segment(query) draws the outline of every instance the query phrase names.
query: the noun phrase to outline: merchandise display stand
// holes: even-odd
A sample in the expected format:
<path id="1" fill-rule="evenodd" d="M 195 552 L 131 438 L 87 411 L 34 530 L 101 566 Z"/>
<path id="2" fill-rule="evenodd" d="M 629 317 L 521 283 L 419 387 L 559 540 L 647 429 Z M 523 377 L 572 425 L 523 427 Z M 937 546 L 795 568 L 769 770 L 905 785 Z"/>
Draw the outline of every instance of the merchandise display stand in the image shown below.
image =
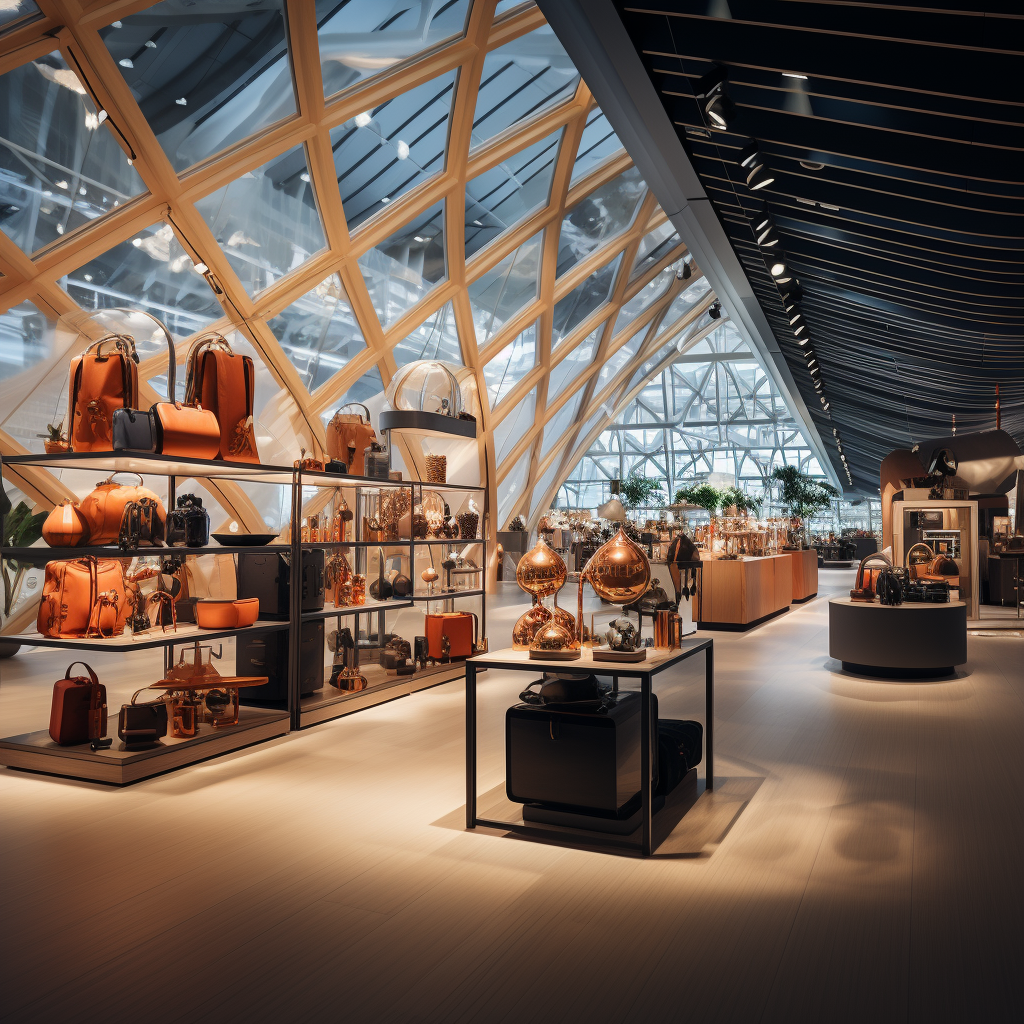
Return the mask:
<path id="1" fill-rule="evenodd" d="M 422 504 L 424 492 L 439 494 L 447 501 L 472 495 L 483 505 L 486 500 L 486 489 L 478 486 L 401 481 L 310 472 L 296 469 L 297 496 L 293 504 L 293 537 L 301 534 L 302 489 L 312 487 L 337 491 L 352 490 L 356 541 L 300 543 L 303 549 L 323 548 L 327 552 L 352 549 L 355 553 L 355 570 L 367 576 L 367 587 L 371 584 L 370 557 L 380 548 L 386 557 L 395 553 L 408 557 L 413 591 L 408 597 L 377 602 L 368 596 L 364 605 L 332 606 L 309 612 L 301 611 L 301 596 L 293 587 L 293 621 L 354 619 L 354 634 L 358 639 L 361 624 L 376 618 L 376 637 L 385 635 L 388 615 L 400 611 L 442 605 L 445 611 L 453 611 L 464 599 L 478 599 L 480 636 L 486 636 L 486 600 L 483 585 L 463 589 L 434 591 L 423 584 L 416 569 L 418 553 L 431 563 L 468 547 L 478 547 L 482 553 L 476 579 L 480 585 L 485 565 L 487 544 L 482 516 L 477 538 L 437 539 L 404 537 L 387 540 L 367 540 L 363 535 L 363 511 L 382 489 L 405 489 L 411 491 L 411 507 Z M 368 683 L 363 690 L 344 691 L 328 686 L 310 696 L 300 695 L 299 643 L 293 645 L 289 706 L 292 713 L 292 728 L 304 728 L 461 677 L 465 671 L 463 661 L 432 664 L 407 676 L 390 676 L 378 664 L 360 665 L 357 640 L 356 663 Z"/>
<path id="2" fill-rule="evenodd" d="M 382 489 L 404 488 L 421 497 L 424 490 L 449 493 L 451 498 L 471 492 L 484 507 L 487 493 L 483 487 L 433 484 L 311 472 L 296 468 L 179 458 L 135 452 L 0 456 L 0 467 L 32 466 L 55 471 L 128 472 L 167 478 L 167 510 L 174 507 L 178 481 L 189 479 L 275 485 L 290 488 L 290 527 L 287 543 L 222 545 L 215 542 L 199 547 L 144 547 L 128 554 L 113 546 L 0 548 L 0 559 L 16 559 L 42 568 L 47 562 L 91 555 L 114 559 L 264 553 L 289 556 L 291 566 L 302 566 L 302 550 L 340 548 L 356 552 L 354 572 L 366 571 L 367 549 L 393 549 L 408 554 L 412 579 L 417 551 L 438 547 L 446 552 L 476 544 L 483 553 L 478 587 L 433 594 L 415 586 L 408 597 L 379 601 L 369 598 L 365 604 L 302 611 L 302 586 L 289 586 L 287 619 L 260 618 L 250 626 L 228 629 L 203 629 L 192 623 L 180 623 L 173 632 L 154 627 L 134 637 L 128 630 L 111 638 L 50 638 L 33 631 L 3 637 L 23 645 L 116 655 L 127 650 L 163 649 L 163 672 L 174 663 L 174 648 L 253 633 L 289 633 L 288 699 L 276 702 L 254 702 L 244 696 L 237 724 L 220 727 L 204 724 L 193 738 L 166 737 L 149 750 L 124 751 L 117 738 L 117 708 L 110 708 L 108 731 L 115 741 L 109 748 L 92 751 L 89 744 L 61 747 L 51 740 L 46 730 L 0 738 L 0 765 L 120 785 L 179 768 L 461 676 L 464 671 L 463 661 L 436 664 L 406 676 L 389 675 L 375 664 L 365 670 L 368 686 L 361 691 L 340 691 L 326 685 L 312 697 L 300 698 L 301 626 L 310 620 L 354 617 L 358 637 L 360 621 L 377 620 L 377 640 L 384 635 L 388 616 L 442 601 L 451 609 L 465 598 L 478 599 L 480 635 L 485 636 L 485 600 L 481 574 L 486 563 L 486 516 L 481 514 L 477 539 L 418 540 L 407 537 L 386 541 L 366 541 L 359 533 L 361 522 L 356 519 L 356 539 L 344 542 L 304 542 L 301 531 L 304 494 L 343 489 L 379 496 Z M 157 670 L 149 680 L 138 679 L 139 687 L 160 678 Z M 302 571 L 291 573 L 291 580 L 301 579 Z M 49 689 L 53 679 L 39 681 Z"/>
<path id="3" fill-rule="evenodd" d="M 895 678 L 926 678 L 953 674 L 955 666 L 967 662 L 967 606 L 965 602 L 931 603 L 906 602 L 896 605 L 857 601 L 845 596 L 829 600 L 829 656 L 842 663 L 845 671 Z"/>
<path id="4" fill-rule="evenodd" d="M 466 663 L 466 825 L 469 830 L 479 826 L 534 836 L 551 833 L 564 840 L 591 845 L 627 846 L 648 857 L 654 850 L 655 821 L 669 810 L 668 806 L 656 815 L 653 811 L 653 776 L 657 745 L 653 725 L 653 690 L 655 677 L 703 652 L 705 656 L 705 701 L 704 762 L 707 790 L 713 789 L 714 689 L 713 639 L 683 641 L 683 648 L 676 650 L 650 649 L 646 661 L 622 666 L 594 660 L 589 650 L 584 650 L 578 660 L 570 662 L 531 659 L 529 652 L 509 648 L 469 659 Z M 557 825 L 496 820 L 478 815 L 477 770 L 477 711 L 476 674 L 485 669 L 531 673 L 536 676 L 544 671 L 590 673 L 611 676 L 616 690 L 620 679 L 638 680 L 641 695 L 640 748 L 641 778 L 641 826 L 631 835 L 622 837 Z"/>

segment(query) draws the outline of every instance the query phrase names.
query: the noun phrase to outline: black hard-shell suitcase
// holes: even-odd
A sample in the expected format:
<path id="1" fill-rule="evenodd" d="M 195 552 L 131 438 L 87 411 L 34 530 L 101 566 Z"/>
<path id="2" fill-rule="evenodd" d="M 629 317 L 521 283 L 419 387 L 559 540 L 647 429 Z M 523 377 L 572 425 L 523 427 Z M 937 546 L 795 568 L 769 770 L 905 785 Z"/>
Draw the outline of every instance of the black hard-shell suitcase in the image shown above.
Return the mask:
<path id="1" fill-rule="evenodd" d="M 279 553 L 252 552 L 238 554 L 237 589 L 239 598 L 259 597 L 261 619 L 286 620 L 290 619 L 289 588 L 290 569 L 289 556 Z M 323 610 L 325 603 L 325 587 L 324 583 L 325 553 L 323 549 L 302 551 L 302 612 Z"/>
<path id="2" fill-rule="evenodd" d="M 245 688 L 240 691 L 241 703 L 261 703 L 269 701 L 283 701 L 287 699 L 289 654 L 289 630 L 255 631 L 240 634 L 236 639 L 236 675 L 267 675 L 269 681 L 266 685 Z M 301 644 L 300 695 L 307 696 L 323 688 L 325 680 L 324 669 L 324 621 L 318 620 L 301 623 Z"/>

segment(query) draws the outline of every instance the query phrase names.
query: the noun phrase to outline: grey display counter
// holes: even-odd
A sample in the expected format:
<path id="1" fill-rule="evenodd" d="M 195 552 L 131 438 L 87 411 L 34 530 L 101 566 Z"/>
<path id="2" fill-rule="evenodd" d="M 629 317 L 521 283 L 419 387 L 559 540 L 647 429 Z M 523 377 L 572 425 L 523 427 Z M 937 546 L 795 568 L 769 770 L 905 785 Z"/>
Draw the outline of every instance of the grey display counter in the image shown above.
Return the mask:
<path id="1" fill-rule="evenodd" d="M 953 674 L 954 667 L 967 661 L 967 607 L 964 602 L 936 603 L 906 603 L 896 606 L 852 601 L 849 597 L 839 597 L 829 601 L 829 654 L 848 671 L 894 678 L 921 678 Z"/>

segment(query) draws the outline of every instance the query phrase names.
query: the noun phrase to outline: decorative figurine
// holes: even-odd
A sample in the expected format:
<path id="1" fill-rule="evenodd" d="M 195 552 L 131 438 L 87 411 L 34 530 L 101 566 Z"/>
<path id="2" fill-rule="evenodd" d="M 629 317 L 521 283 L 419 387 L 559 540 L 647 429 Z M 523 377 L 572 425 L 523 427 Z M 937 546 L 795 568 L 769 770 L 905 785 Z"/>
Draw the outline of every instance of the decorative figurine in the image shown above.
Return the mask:
<path id="1" fill-rule="evenodd" d="M 564 585 L 567 575 L 565 562 L 541 537 L 536 546 L 520 559 L 516 573 L 516 581 L 520 588 L 533 597 L 532 607 L 520 617 L 513 629 L 513 649 L 529 649 L 539 628 L 555 618 L 552 612 L 541 603 L 542 596 L 556 593 Z M 565 629 L 565 623 L 560 628 Z"/>

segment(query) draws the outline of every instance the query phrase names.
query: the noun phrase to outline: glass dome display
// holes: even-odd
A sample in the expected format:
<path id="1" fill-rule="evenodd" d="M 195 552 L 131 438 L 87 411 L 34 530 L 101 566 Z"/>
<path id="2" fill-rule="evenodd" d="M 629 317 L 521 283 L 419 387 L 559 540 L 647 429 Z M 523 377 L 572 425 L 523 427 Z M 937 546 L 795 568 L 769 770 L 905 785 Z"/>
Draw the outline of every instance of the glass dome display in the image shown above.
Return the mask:
<path id="1" fill-rule="evenodd" d="M 386 390 L 386 399 L 393 410 L 409 412 L 424 412 L 454 417 L 458 417 L 463 411 L 462 391 L 455 373 L 457 368 L 440 361 L 430 360 L 420 360 L 399 368 Z"/>

